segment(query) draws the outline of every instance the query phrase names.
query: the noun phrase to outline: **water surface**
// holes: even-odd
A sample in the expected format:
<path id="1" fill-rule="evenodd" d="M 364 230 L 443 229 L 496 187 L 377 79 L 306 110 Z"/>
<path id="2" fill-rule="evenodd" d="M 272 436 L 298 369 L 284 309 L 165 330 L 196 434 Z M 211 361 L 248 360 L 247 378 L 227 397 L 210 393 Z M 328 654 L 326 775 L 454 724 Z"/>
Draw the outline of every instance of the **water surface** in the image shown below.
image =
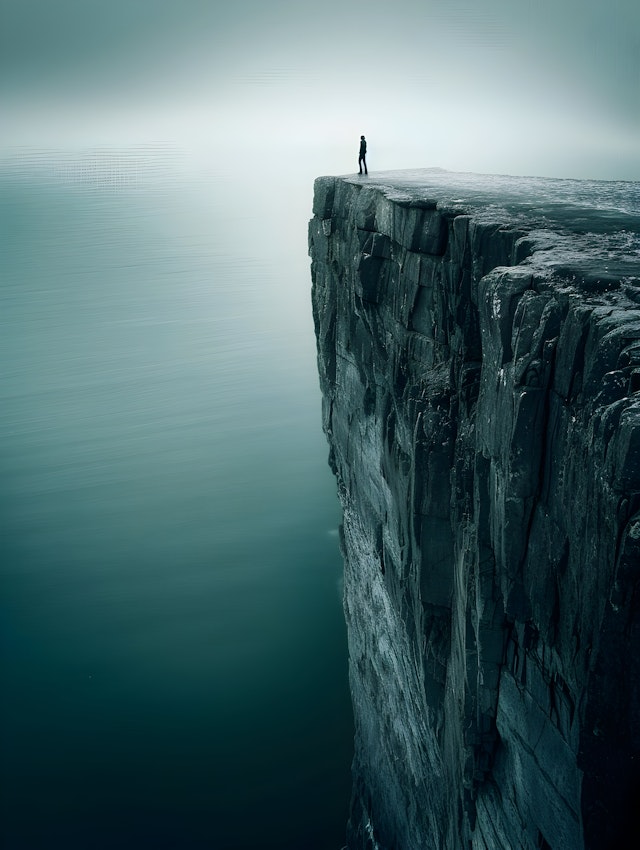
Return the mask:
<path id="1" fill-rule="evenodd" d="M 273 179 L 257 186 L 234 178 L 189 174 L 170 161 L 139 155 L 136 168 L 105 153 L 90 158 L 52 157 L 45 153 L 4 169 L 0 207 L 0 512 L 0 560 L 2 564 L 2 837 L 7 850 L 114 848 L 340 848 L 347 814 L 351 727 L 339 582 L 341 567 L 335 531 L 339 517 L 320 420 L 305 235 L 312 187 Z"/>

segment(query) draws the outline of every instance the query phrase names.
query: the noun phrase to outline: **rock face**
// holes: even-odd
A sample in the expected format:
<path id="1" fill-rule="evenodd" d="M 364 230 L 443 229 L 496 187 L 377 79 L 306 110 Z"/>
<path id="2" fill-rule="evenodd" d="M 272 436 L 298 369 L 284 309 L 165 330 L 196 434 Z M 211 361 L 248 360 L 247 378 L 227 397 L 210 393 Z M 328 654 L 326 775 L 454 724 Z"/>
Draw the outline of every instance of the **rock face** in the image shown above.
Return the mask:
<path id="1" fill-rule="evenodd" d="M 400 172 L 376 178 L 320 178 L 315 182 L 314 215 L 310 225 L 314 311 L 325 430 L 343 509 L 342 533 L 351 684 L 356 729 L 352 802 L 347 834 L 349 850 L 493 850 L 639 847 L 640 733 L 640 213 L 611 200 L 599 211 L 572 196 L 581 186 L 563 181 L 479 181 L 457 175 Z"/>

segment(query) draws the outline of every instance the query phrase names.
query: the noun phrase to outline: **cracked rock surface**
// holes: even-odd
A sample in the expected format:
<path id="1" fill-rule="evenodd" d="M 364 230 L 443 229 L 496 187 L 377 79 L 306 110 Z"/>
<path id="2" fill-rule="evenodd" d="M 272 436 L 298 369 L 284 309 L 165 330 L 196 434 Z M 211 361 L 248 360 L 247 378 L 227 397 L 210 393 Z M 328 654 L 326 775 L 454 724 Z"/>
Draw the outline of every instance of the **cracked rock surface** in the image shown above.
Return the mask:
<path id="1" fill-rule="evenodd" d="M 344 608 L 348 628 L 350 679 L 356 730 L 348 850 L 516 850 L 640 847 L 637 820 L 640 779 L 640 202 L 637 185 L 488 177 L 421 171 L 389 173 L 364 179 L 327 177 L 316 180 L 309 236 L 324 428 L 343 509 L 341 540 L 345 566 Z"/>

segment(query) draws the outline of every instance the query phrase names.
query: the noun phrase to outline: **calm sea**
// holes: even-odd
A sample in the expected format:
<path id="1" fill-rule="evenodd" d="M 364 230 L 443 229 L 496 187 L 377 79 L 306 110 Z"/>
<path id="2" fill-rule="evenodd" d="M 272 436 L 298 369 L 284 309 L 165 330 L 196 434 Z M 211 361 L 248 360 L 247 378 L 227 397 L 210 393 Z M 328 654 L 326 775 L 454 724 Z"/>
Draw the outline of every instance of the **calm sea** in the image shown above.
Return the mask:
<path id="1" fill-rule="evenodd" d="M 262 177 L 258 182 L 189 171 L 169 152 L 135 151 L 73 154 L 25 152 L 6 165 L 0 177 L 0 534 L 2 645 L 0 844 L 6 850 L 197 850 L 265 850 L 339 850 L 343 842 L 349 795 L 352 730 L 340 588 L 341 561 L 336 536 L 339 514 L 321 423 L 306 241 L 313 182 Z"/>

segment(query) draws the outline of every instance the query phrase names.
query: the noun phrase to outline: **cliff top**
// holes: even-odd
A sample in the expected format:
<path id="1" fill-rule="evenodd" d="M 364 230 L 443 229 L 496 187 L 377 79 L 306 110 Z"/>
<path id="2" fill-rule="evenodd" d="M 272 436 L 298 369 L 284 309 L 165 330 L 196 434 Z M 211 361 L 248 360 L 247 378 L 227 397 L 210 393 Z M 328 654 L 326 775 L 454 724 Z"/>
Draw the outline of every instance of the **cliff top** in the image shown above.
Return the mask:
<path id="1" fill-rule="evenodd" d="M 448 216 L 467 215 L 484 224 L 494 224 L 502 229 L 519 230 L 530 241 L 531 253 L 525 262 L 541 277 L 551 275 L 569 280 L 578 277 L 600 291 L 609 283 L 621 284 L 633 301 L 640 302 L 640 182 L 578 180 L 465 173 L 428 169 L 375 172 L 367 176 L 351 175 L 330 178 L 320 177 L 318 181 L 337 180 L 380 192 L 395 203 L 431 207 Z"/>

